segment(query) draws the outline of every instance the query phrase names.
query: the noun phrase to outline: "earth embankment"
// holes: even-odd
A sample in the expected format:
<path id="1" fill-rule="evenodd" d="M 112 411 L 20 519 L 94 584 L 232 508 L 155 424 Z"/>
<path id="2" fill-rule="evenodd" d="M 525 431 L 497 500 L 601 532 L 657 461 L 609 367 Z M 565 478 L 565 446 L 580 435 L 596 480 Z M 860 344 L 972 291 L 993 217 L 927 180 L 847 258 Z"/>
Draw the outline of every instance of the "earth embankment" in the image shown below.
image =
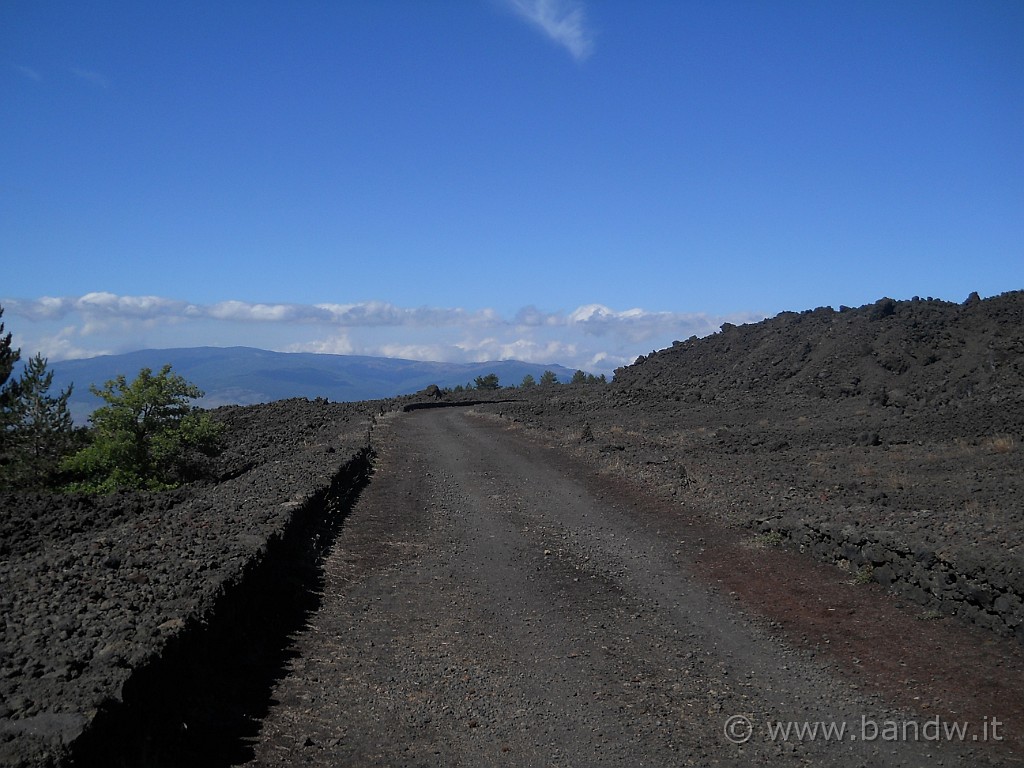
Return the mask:
<path id="1" fill-rule="evenodd" d="M 204 718 L 214 730 L 236 714 L 205 711 L 218 661 L 237 656 L 240 641 L 284 644 L 282 616 L 310 590 L 307 585 L 284 590 L 270 574 L 279 569 L 301 580 L 303 568 L 315 561 L 314 538 L 328 538 L 369 472 L 369 435 L 375 417 L 391 403 L 332 404 L 294 400 L 263 406 L 218 409 L 215 417 L 227 426 L 218 480 L 160 494 L 122 493 L 100 499 L 39 494 L 4 498 L 0 586 L 0 763 L 5 765 L 96 764 L 139 764 L 141 754 L 152 764 L 163 748 L 157 744 L 202 731 Z M 257 617 L 256 624 L 243 620 L 248 609 Z M 256 658 L 254 665 L 273 662 Z"/>

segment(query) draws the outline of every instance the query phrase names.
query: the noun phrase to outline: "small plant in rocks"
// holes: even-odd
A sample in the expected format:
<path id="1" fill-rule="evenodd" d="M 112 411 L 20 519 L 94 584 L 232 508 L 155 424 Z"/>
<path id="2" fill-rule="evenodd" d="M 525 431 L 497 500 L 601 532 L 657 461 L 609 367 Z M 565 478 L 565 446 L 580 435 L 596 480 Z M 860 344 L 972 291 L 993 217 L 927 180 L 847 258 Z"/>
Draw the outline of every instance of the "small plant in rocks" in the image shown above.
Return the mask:
<path id="1" fill-rule="evenodd" d="M 783 545 L 784 538 L 781 532 L 777 531 L 764 532 L 753 537 L 753 545 L 758 548 L 777 547 Z"/>
<path id="2" fill-rule="evenodd" d="M 866 585 L 870 583 L 874 580 L 874 569 L 872 565 L 865 565 L 858 570 L 854 575 L 853 579 L 853 583 L 857 585 Z"/>

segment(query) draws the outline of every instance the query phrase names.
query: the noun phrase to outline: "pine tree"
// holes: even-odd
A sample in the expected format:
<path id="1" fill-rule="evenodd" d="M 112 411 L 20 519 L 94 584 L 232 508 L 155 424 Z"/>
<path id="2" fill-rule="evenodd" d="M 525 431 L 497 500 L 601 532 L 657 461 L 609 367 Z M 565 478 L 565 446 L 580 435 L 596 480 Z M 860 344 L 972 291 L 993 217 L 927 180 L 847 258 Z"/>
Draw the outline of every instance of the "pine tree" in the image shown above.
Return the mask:
<path id="1" fill-rule="evenodd" d="M 4 323 L 0 320 L 0 485 L 4 484 L 3 478 L 7 474 L 6 470 L 12 460 L 11 455 L 11 435 L 15 420 L 14 409 L 18 392 L 17 380 L 10 380 L 15 364 L 20 360 L 20 349 L 12 349 L 12 333 L 4 334 Z M 3 315 L 3 309 L 0 305 L 0 319 Z"/>
<path id="2" fill-rule="evenodd" d="M 492 373 L 485 375 L 477 376 L 474 383 L 477 390 L 495 390 L 500 387 L 499 378 L 496 374 Z"/>
<path id="3" fill-rule="evenodd" d="M 543 386 L 549 386 L 559 383 L 557 376 L 552 370 L 545 370 L 541 376 L 539 384 Z"/>
<path id="4" fill-rule="evenodd" d="M 0 319 L 0 392 L 6 390 L 7 381 L 14 370 L 14 365 L 22 356 L 22 350 L 18 349 L 11 349 L 10 344 L 11 334 L 3 335 L 3 321 Z M 3 316 L 3 307 L 0 305 L 0 318 L 4 317 Z"/>
<path id="5" fill-rule="evenodd" d="M 9 431 L 9 478 L 11 483 L 19 486 L 45 484 L 53 477 L 63 456 L 70 450 L 73 432 L 73 425 L 68 403 L 73 387 L 69 387 L 55 396 L 49 394 L 54 374 L 48 368 L 48 361 L 39 353 L 29 360 L 18 382 L 18 395 L 11 410 L 13 422 Z"/>
<path id="6" fill-rule="evenodd" d="M 9 381 L 15 365 L 20 359 L 20 349 L 12 349 L 12 333 L 4 334 L 4 325 L 2 321 L 4 307 L 0 306 L 0 406 L 5 416 L 17 393 L 16 381 Z"/>

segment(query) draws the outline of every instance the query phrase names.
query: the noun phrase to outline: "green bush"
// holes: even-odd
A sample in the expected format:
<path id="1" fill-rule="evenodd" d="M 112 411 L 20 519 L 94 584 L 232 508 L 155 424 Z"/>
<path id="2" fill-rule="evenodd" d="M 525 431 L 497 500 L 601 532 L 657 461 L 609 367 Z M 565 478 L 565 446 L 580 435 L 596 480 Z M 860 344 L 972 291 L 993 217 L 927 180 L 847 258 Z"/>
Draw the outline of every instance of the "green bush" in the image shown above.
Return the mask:
<path id="1" fill-rule="evenodd" d="M 478 390 L 495 390 L 500 387 L 499 378 L 496 374 L 491 373 L 484 376 L 477 376 L 474 381 L 475 387 Z"/>
<path id="2" fill-rule="evenodd" d="M 104 493 L 123 488 L 156 490 L 170 488 L 200 475 L 204 458 L 216 452 L 221 428 L 207 414 L 189 401 L 203 397 L 203 391 L 180 376 L 171 373 L 171 366 L 166 364 L 156 376 L 150 368 L 143 368 L 136 379 L 129 384 L 123 375 L 105 383 L 104 388 L 90 387 L 91 391 L 108 404 L 93 412 L 90 444 L 64 461 L 62 467 L 75 478 L 70 489 Z"/>

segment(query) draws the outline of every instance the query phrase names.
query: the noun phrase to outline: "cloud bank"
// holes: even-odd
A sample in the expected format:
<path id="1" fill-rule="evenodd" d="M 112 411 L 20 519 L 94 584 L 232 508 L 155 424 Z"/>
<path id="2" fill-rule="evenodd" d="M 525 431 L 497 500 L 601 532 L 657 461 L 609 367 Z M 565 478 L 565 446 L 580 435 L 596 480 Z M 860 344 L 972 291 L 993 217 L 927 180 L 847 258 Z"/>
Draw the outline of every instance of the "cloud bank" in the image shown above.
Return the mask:
<path id="1" fill-rule="evenodd" d="M 203 304 L 156 296 L 124 296 L 97 291 L 77 297 L 0 298 L 8 328 L 26 354 L 42 353 L 53 361 L 150 348 L 205 346 L 251 346 L 274 350 L 367 355 L 448 362 L 469 362 L 510 359 L 546 364 L 556 363 L 597 373 L 609 373 L 651 350 L 669 346 L 673 340 L 714 333 L 724 322 L 741 323 L 759 321 L 764 315 L 747 312 L 718 317 L 702 313 L 655 312 L 637 308 L 618 311 L 600 304 L 585 305 L 568 312 L 549 312 L 528 305 L 508 318 L 493 310 L 433 307 L 401 307 L 385 302 L 296 304 L 288 303 L 256 303 L 234 300 Z"/>
<path id="2" fill-rule="evenodd" d="M 570 0 L 506 0 L 509 7 L 523 19 L 538 29 L 554 42 L 566 48 L 578 62 L 587 58 L 593 50 L 592 36 L 587 27 L 583 7 L 577 2 Z"/>

